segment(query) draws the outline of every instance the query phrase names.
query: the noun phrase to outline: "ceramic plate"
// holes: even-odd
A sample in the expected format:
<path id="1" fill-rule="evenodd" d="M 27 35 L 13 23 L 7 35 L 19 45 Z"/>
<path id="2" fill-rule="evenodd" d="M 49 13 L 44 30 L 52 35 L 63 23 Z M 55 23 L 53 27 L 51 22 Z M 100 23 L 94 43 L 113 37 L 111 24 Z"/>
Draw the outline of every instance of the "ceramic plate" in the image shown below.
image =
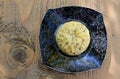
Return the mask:
<path id="1" fill-rule="evenodd" d="M 69 7 L 64 7 L 53 9 L 49 9 L 45 15 L 42 22 L 40 30 L 39 39 L 40 47 L 42 58 L 42 62 L 47 66 L 55 70 L 66 73 L 77 72 L 79 72 L 94 69 L 100 68 L 105 56 L 107 47 L 107 36 L 105 27 L 102 14 L 94 10 L 87 8 L 83 7 L 71 6 L 67 6 Z M 61 24 L 63 24 L 69 21 L 77 21 L 83 23 L 88 28 L 90 35 L 90 42 L 88 47 L 82 54 L 75 56 L 71 56 L 65 55 L 57 45 L 56 40 L 56 36 L 55 32 L 57 31 Z"/>

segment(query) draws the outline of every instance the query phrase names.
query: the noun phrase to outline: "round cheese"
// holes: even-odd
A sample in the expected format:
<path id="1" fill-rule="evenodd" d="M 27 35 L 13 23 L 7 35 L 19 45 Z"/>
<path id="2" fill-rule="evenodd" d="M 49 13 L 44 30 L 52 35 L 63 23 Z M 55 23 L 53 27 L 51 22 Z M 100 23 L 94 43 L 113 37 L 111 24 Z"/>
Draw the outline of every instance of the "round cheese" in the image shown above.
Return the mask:
<path id="1" fill-rule="evenodd" d="M 80 54 L 84 52 L 87 48 L 89 46 L 90 40 L 90 36 L 89 31 L 86 26 L 82 23 L 77 21 L 68 21 L 70 22 L 66 22 L 60 26 L 56 33 L 56 41 L 59 48 L 66 54 L 71 56 L 75 56 Z"/>

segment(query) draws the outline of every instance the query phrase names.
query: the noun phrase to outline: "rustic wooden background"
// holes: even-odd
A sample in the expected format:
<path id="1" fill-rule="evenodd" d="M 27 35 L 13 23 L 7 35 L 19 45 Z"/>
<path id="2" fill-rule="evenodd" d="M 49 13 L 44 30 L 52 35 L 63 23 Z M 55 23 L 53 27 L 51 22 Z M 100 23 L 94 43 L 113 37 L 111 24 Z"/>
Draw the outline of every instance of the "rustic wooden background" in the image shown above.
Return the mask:
<path id="1" fill-rule="evenodd" d="M 119 15 L 120 11 L 119 6 L 120 8 L 120 0 L 0 0 L 0 79 L 120 79 L 120 52 L 119 53 L 120 45 L 119 43 L 120 39 L 120 17 Z M 48 9 L 53 8 L 61 7 L 63 6 L 82 6 L 91 8 L 96 10 L 102 13 L 103 14 L 106 27 L 108 36 L 108 43 L 107 54 L 105 58 L 105 60 L 101 68 L 102 69 L 87 71 L 83 72 L 74 74 L 65 74 L 54 71 L 45 67 L 41 64 L 41 58 L 38 40 L 39 32 L 40 25 L 43 18 L 43 17 Z"/>

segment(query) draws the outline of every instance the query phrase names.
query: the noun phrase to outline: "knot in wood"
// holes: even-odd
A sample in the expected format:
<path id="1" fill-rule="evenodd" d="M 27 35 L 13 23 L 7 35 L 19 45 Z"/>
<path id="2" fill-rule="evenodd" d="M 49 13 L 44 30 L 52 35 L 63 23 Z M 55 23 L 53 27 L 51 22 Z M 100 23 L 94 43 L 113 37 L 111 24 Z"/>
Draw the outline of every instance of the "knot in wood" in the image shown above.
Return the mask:
<path id="1" fill-rule="evenodd" d="M 26 58 L 26 53 L 24 49 L 18 49 L 14 51 L 13 52 L 13 58 L 15 61 L 24 63 Z"/>

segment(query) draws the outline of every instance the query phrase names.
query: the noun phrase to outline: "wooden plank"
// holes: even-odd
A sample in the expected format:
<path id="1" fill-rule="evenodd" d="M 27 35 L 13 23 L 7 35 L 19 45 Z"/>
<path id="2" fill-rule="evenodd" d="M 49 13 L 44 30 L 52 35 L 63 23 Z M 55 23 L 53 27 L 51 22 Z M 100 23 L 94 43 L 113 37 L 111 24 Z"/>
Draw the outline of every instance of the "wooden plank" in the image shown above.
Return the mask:
<path id="1" fill-rule="evenodd" d="M 119 24 L 120 26 L 120 15 L 119 17 L 120 9 L 119 11 L 120 0 L 0 0 L 0 79 L 120 79 L 120 70 L 119 65 L 120 67 L 120 61 L 119 57 L 120 53 L 119 52 L 120 47 L 119 43 L 120 37 Z M 41 58 L 39 46 L 39 40 L 38 40 L 40 25 L 43 18 L 45 14 L 48 9 L 53 8 L 61 7 L 64 6 L 79 6 L 88 7 L 96 10 L 102 13 L 103 14 L 106 27 L 108 36 L 108 43 L 107 54 L 105 58 L 105 60 L 101 68 L 102 69 L 87 71 L 83 72 L 74 74 L 65 74 L 54 71 L 45 67 L 41 64 Z"/>

